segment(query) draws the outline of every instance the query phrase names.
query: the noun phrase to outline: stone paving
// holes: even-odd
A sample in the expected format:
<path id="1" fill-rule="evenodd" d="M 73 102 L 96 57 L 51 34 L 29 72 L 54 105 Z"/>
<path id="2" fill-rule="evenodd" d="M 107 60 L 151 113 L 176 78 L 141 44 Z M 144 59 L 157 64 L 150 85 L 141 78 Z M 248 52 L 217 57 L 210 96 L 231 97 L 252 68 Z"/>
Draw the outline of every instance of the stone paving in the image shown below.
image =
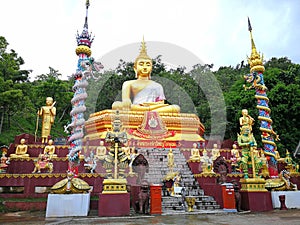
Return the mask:
<path id="1" fill-rule="evenodd" d="M 206 210 L 194 212 L 167 212 L 162 215 L 135 215 L 124 217 L 97 217 L 97 211 L 91 211 L 88 217 L 73 217 L 51 218 L 45 218 L 45 212 L 38 211 L 34 212 L 26 211 L 0 214 L 0 225 L 26 224 L 35 225 L 44 224 L 51 225 L 62 224 L 66 225 L 73 224 L 82 224 L 87 225 L 98 224 L 121 225 L 139 225 L 154 224 L 158 225 L 173 224 L 195 225 L 194 224 L 208 225 L 212 224 L 217 225 L 246 225 L 250 224 L 261 225 L 269 224 L 274 225 L 300 225 L 300 209 L 278 210 L 267 211 L 269 212 L 249 212 L 249 211 L 237 213 L 229 213 L 222 210 Z"/>

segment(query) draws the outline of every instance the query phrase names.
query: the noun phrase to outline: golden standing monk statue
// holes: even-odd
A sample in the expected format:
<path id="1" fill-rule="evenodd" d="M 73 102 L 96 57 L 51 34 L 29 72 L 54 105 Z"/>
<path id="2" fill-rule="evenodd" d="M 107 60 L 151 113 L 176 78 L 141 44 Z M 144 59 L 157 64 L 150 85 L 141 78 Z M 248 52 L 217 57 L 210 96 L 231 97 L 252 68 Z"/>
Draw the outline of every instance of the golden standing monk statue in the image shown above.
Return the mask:
<path id="1" fill-rule="evenodd" d="M 169 168 L 171 173 L 173 173 L 173 169 L 175 165 L 174 162 L 174 155 L 172 150 L 171 147 L 167 156 L 168 162 L 168 168 Z"/>
<path id="2" fill-rule="evenodd" d="M 254 119 L 248 114 L 248 110 L 247 109 L 243 109 L 242 112 L 242 117 L 240 117 L 239 122 L 240 122 L 240 126 L 242 127 L 244 126 L 248 126 L 252 132 L 252 126 L 254 122 Z"/>
<path id="3" fill-rule="evenodd" d="M 136 74 L 136 80 L 130 80 L 123 83 L 122 90 L 122 101 L 113 102 L 112 109 L 117 110 L 147 111 L 151 111 L 176 113 L 180 113 L 180 107 L 176 105 L 170 105 L 164 103 L 165 97 L 162 85 L 152 80 L 151 81 L 152 63 L 152 59 L 147 55 L 146 46 L 143 39 L 141 46 L 140 54 L 136 59 L 134 63 L 134 70 Z"/>
<path id="4" fill-rule="evenodd" d="M 51 97 L 47 97 L 46 100 L 46 106 L 41 107 L 37 114 L 42 117 L 42 143 L 47 143 L 48 141 L 48 137 L 50 134 L 52 124 L 53 125 L 56 113 L 56 107 L 54 107 L 54 106 L 56 102 L 53 102 L 53 98 Z"/>
<path id="5" fill-rule="evenodd" d="M 20 142 L 19 146 L 18 144 L 16 148 L 15 154 L 10 154 L 10 157 L 13 158 L 28 158 L 29 156 L 28 152 L 27 154 L 28 147 L 25 143 L 26 141 L 23 137 L 20 141 Z"/>

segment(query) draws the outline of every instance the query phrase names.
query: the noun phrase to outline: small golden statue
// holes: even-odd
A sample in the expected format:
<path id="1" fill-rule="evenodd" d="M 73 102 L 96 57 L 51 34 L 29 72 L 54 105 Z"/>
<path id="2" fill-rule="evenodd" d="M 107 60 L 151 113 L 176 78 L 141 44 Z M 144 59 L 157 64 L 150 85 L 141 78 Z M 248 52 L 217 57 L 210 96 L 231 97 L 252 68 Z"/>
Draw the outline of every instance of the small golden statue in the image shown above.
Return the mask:
<path id="1" fill-rule="evenodd" d="M 95 157 L 100 160 L 104 160 L 106 156 L 107 150 L 105 146 L 104 145 L 104 140 L 103 142 L 101 139 L 100 144 L 96 149 L 96 155 Z"/>
<path id="2" fill-rule="evenodd" d="M 262 166 L 260 175 L 264 177 L 268 177 L 269 176 L 268 163 L 267 158 L 266 158 L 263 150 L 261 150 L 261 154 L 260 159 L 262 163 Z"/>
<path id="3" fill-rule="evenodd" d="M 174 162 L 174 155 L 171 147 L 167 156 L 168 160 L 168 167 L 170 171 L 170 173 L 173 173 L 173 169 L 175 165 Z"/>
<path id="4" fill-rule="evenodd" d="M 199 151 L 199 149 L 197 147 L 197 143 L 193 143 L 193 148 L 191 150 L 191 155 L 189 159 L 190 162 L 200 162 L 201 157 Z"/>
<path id="5" fill-rule="evenodd" d="M 162 85 L 152 80 L 151 81 L 152 64 L 152 60 L 147 54 L 146 46 L 144 40 L 143 40 L 141 44 L 141 48 L 139 56 L 136 59 L 134 63 L 134 70 L 136 74 L 136 80 L 130 80 L 123 83 L 122 90 L 122 101 L 117 101 L 112 104 L 112 109 L 117 110 L 147 111 L 151 111 L 176 113 L 180 113 L 180 107 L 176 105 L 170 105 L 164 103 L 165 97 Z"/>
<path id="6" fill-rule="evenodd" d="M 42 117 L 42 143 L 47 143 L 48 141 L 48 137 L 50 134 L 51 130 L 51 126 L 53 125 L 56 114 L 56 107 L 54 107 L 54 106 L 56 102 L 53 102 L 53 98 L 51 97 L 47 97 L 46 100 L 46 106 L 41 107 L 41 108 L 37 113 L 38 117 Z M 38 119 L 37 117 L 37 121 L 36 132 L 38 129 Z"/>
<path id="7" fill-rule="evenodd" d="M 195 203 L 196 200 L 195 197 L 191 196 L 186 196 L 185 199 L 186 203 L 187 201 L 188 208 L 188 212 L 191 212 L 195 210 L 193 210 Z"/>
<path id="8" fill-rule="evenodd" d="M 212 154 L 212 160 L 215 161 L 220 155 L 220 150 L 218 149 L 218 145 L 216 144 L 213 145 Z"/>
<path id="9" fill-rule="evenodd" d="M 44 154 L 48 154 L 50 157 L 51 158 L 56 158 L 57 156 L 57 154 L 55 154 L 55 145 L 53 145 L 53 141 L 51 138 L 48 142 L 48 144 L 49 145 L 45 146 L 44 150 Z"/>
<path id="10" fill-rule="evenodd" d="M 254 120 L 249 114 L 248 116 L 248 111 L 247 109 L 243 109 L 242 112 L 242 117 L 240 117 L 239 122 L 240 122 L 240 126 L 242 127 L 244 126 L 248 126 L 252 132 L 252 126 L 254 122 Z"/>
<path id="11" fill-rule="evenodd" d="M 300 172 L 298 171 L 299 169 L 299 165 L 297 165 L 296 161 L 295 163 L 291 156 L 290 152 L 287 149 L 286 151 L 286 157 L 284 159 L 285 164 L 286 162 L 286 167 L 285 167 L 287 171 L 291 174 L 294 174 Z"/>
<path id="12" fill-rule="evenodd" d="M 29 156 L 28 152 L 27 154 L 28 147 L 25 143 L 26 141 L 23 137 L 20 141 L 20 142 L 19 146 L 18 144 L 16 148 L 15 154 L 10 154 L 10 157 L 13 158 L 28 158 Z"/>

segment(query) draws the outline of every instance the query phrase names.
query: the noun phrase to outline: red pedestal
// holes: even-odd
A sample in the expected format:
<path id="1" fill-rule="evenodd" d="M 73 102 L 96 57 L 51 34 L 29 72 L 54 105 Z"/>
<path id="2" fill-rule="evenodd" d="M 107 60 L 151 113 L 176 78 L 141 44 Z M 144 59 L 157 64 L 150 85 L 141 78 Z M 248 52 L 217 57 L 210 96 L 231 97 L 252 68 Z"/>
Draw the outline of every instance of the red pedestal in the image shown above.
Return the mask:
<path id="1" fill-rule="evenodd" d="M 241 193 L 242 209 L 245 210 L 249 210 L 255 212 L 265 211 L 269 211 L 273 210 L 271 195 L 271 193 L 269 192 L 242 192 L 241 190 L 240 195 Z"/>
<path id="2" fill-rule="evenodd" d="M 190 162 L 188 163 L 193 174 L 197 174 L 200 173 L 200 168 L 199 170 L 200 164 L 200 162 Z"/>
<path id="3" fill-rule="evenodd" d="M 233 184 L 229 183 L 225 183 L 223 184 L 222 185 L 222 191 L 223 205 L 223 209 L 227 211 L 237 211 L 236 209 L 235 200 Z"/>
<path id="4" fill-rule="evenodd" d="M 151 198 L 150 205 L 150 214 L 162 214 L 162 199 L 161 192 L 162 194 L 162 189 L 161 185 L 151 185 L 150 188 L 150 194 Z"/>
<path id="5" fill-rule="evenodd" d="M 98 215 L 101 216 L 125 216 L 130 215 L 130 194 L 128 193 L 114 194 L 104 194 L 100 193 L 99 196 Z"/>

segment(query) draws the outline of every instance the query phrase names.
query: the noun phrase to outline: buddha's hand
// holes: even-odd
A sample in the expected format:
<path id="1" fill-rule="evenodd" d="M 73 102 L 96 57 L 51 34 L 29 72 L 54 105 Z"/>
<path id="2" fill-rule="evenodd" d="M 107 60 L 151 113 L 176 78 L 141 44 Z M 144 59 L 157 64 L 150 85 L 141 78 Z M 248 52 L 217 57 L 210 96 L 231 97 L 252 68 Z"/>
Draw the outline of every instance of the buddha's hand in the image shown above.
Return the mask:
<path id="1" fill-rule="evenodd" d="M 124 100 L 123 103 L 123 109 L 126 110 L 130 110 L 131 106 L 131 104 L 132 104 L 130 100 Z"/>

